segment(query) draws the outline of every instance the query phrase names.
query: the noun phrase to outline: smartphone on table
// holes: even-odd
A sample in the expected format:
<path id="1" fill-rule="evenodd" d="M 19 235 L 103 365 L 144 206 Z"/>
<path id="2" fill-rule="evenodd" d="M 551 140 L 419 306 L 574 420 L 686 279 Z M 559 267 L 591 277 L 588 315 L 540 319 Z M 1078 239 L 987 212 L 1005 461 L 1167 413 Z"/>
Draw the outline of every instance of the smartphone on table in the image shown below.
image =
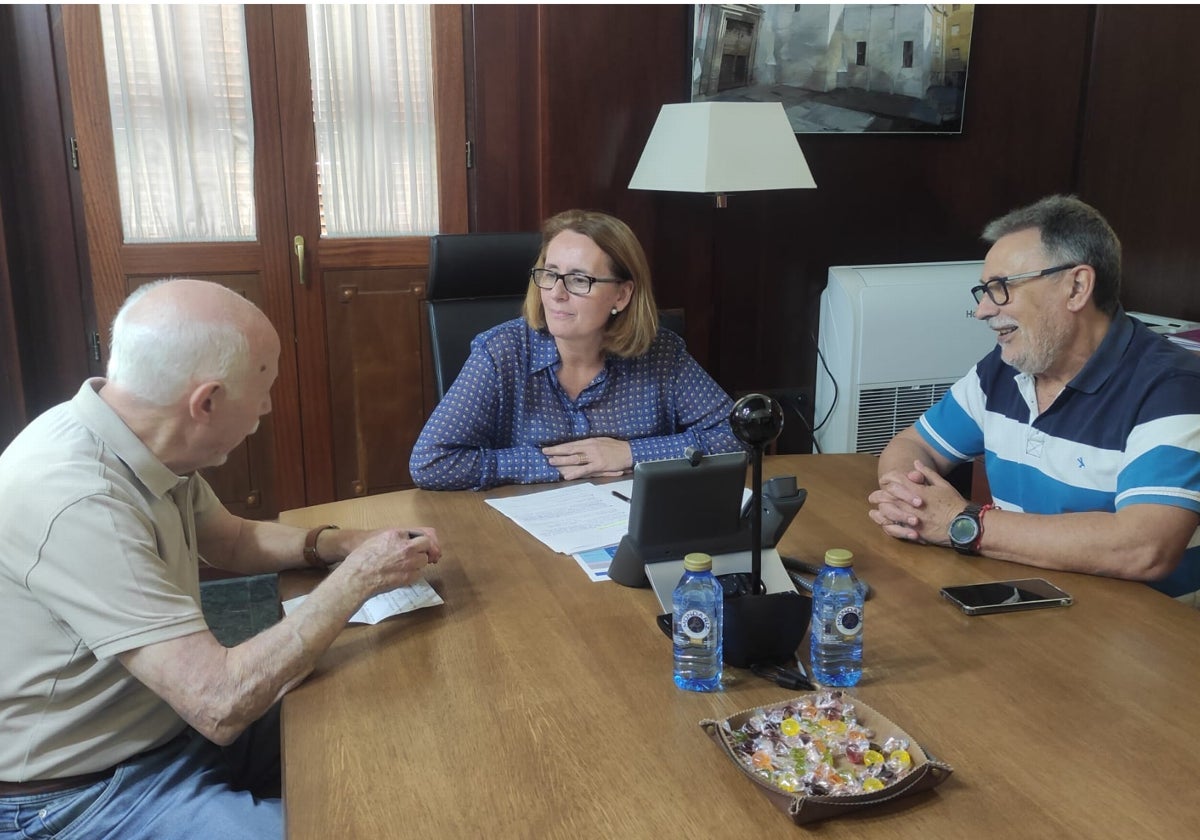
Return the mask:
<path id="1" fill-rule="evenodd" d="M 1028 578 L 944 587 L 940 591 L 942 596 L 956 605 L 967 615 L 978 615 L 1053 607 L 1068 606 L 1074 602 L 1072 596 L 1043 578 Z"/>

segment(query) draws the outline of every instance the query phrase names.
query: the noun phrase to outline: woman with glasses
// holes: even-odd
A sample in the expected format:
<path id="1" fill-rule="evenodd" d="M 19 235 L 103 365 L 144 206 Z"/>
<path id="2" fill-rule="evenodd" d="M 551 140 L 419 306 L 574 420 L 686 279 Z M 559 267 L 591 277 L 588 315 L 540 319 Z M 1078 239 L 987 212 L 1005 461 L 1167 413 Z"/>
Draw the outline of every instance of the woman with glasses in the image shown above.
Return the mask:
<path id="1" fill-rule="evenodd" d="M 621 220 L 595 211 L 569 210 L 544 223 L 542 251 L 531 275 L 522 315 L 476 336 L 467 363 L 427 422 L 413 450 L 409 466 L 416 485 L 429 489 L 483 489 L 501 484 L 550 482 L 626 473 L 638 462 L 683 456 L 688 446 L 706 454 L 741 450 L 727 420 L 733 402 L 687 352 L 682 338 L 659 326 L 647 260 L 633 232 Z"/>

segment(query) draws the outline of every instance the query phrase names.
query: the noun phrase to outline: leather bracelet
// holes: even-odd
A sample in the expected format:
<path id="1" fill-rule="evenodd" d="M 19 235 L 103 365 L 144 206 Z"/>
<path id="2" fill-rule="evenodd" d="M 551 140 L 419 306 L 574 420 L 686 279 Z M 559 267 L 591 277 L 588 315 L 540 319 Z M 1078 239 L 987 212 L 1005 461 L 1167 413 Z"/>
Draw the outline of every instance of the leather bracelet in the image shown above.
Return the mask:
<path id="1" fill-rule="evenodd" d="M 306 535 L 303 553 L 303 558 L 307 564 L 317 568 L 323 569 L 327 568 L 328 564 L 322 560 L 317 550 L 317 541 L 321 533 L 326 530 L 337 530 L 340 526 L 329 524 L 314 527 Z"/>

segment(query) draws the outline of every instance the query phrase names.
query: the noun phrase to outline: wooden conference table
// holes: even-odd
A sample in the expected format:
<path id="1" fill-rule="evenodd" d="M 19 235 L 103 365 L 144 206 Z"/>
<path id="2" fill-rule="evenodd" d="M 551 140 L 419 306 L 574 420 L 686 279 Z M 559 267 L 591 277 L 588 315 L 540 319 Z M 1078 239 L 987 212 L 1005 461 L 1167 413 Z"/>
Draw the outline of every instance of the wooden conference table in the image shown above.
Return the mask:
<path id="1" fill-rule="evenodd" d="M 804 828 L 795 827 L 723 755 L 696 723 L 797 694 L 732 668 L 724 692 L 708 695 L 679 691 L 671 681 L 671 645 L 653 621 L 658 607 L 652 591 L 591 582 L 572 558 L 552 552 L 483 502 L 490 495 L 530 492 L 531 488 L 505 488 L 487 493 L 406 491 L 286 512 L 280 521 L 307 526 L 332 522 L 347 527 L 430 524 L 438 529 L 445 557 L 426 577 L 446 603 L 368 626 L 347 627 L 308 680 L 285 698 L 283 709 L 284 791 L 288 838 L 704 838 L 813 835 L 860 840 L 870 832 L 926 840 L 989 837 L 1179 838 L 1197 835 L 1200 801 L 1195 773 L 1200 752 L 1200 614 L 1138 584 L 1063 573 L 1043 574 L 1076 597 L 1070 608 L 968 618 L 938 595 L 943 585 L 1032 576 L 1028 567 L 890 540 L 868 520 L 866 496 L 874 484 L 875 459 L 867 454 L 768 457 L 764 476 L 795 474 L 810 496 L 780 544 L 781 551 L 817 564 L 829 546 L 853 550 L 857 572 L 876 590 L 866 609 L 864 680 L 853 692 L 954 768 L 954 775 L 932 791 Z M 285 575 L 284 596 L 314 586 L 318 572 Z"/>

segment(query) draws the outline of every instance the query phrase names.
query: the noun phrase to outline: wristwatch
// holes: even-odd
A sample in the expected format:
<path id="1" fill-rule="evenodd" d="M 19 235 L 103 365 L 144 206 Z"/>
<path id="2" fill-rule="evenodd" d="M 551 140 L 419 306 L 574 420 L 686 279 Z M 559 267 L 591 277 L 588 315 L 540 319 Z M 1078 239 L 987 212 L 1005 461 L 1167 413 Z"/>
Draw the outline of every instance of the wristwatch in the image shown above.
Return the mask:
<path id="1" fill-rule="evenodd" d="M 982 506 L 971 502 L 966 508 L 951 521 L 948 531 L 950 541 L 955 550 L 962 554 L 971 555 L 978 555 L 983 531 L 982 520 L 983 513 L 992 506 Z"/>
<path id="2" fill-rule="evenodd" d="M 317 550 L 317 541 L 321 533 L 326 530 L 338 530 L 339 526 L 328 524 L 313 528 L 307 533 L 302 554 L 305 561 L 308 565 L 318 568 L 323 569 L 327 568 L 328 564 L 321 558 Z"/>

